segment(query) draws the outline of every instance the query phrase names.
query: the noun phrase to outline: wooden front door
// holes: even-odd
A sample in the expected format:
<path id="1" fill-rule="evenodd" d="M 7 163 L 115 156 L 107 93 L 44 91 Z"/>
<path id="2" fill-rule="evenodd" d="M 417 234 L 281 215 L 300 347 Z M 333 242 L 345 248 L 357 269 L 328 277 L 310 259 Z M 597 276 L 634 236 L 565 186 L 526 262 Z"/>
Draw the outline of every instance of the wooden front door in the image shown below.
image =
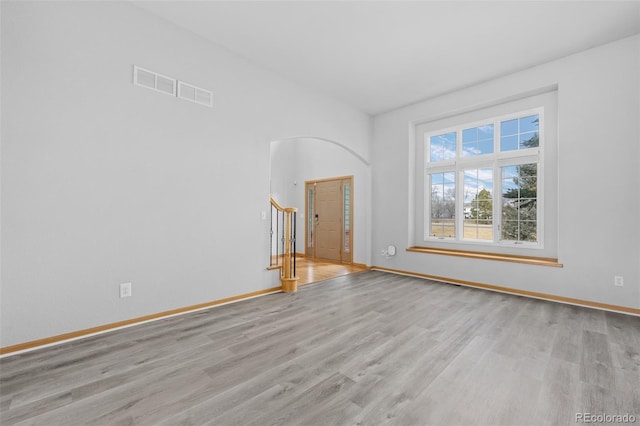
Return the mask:
<path id="1" fill-rule="evenodd" d="M 338 262 L 352 263 L 352 177 L 345 177 L 306 182 L 307 201 L 306 206 L 307 227 L 306 238 L 306 248 L 305 252 L 307 256 Z"/>

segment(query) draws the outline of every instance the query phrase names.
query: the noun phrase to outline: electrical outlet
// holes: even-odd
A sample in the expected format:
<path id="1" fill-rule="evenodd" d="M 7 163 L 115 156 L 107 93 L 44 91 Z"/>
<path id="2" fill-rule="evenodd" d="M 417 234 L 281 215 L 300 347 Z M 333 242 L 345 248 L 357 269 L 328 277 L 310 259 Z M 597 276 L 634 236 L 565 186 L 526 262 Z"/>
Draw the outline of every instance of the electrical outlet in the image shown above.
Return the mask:
<path id="1" fill-rule="evenodd" d="M 614 276 L 614 285 L 617 286 L 624 286 L 623 276 Z"/>
<path id="2" fill-rule="evenodd" d="M 120 284 L 119 288 L 120 290 L 120 298 L 130 297 L 132 294 L 132 283 L 128 282 L 130 283 L 124 283 Z"/>

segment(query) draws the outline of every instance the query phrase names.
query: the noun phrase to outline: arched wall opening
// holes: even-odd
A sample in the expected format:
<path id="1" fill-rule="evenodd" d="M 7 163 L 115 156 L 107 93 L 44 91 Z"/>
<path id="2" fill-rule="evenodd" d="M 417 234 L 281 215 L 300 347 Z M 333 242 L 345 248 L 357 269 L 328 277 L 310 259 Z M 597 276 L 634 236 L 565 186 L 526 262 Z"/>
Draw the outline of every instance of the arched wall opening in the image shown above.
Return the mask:
<path id="1" fill-rule="evenodd" d="M 297 137 L 271 141 L 270 149 L 270 193 L 280 205 L 298 208 L 297 232 L 297 252 L 304 255 L 305 249 L 305 182 L 343 176 L 353 176 L 353 262 L 369 265 L 371 258 L 370 248 L 371 200 L 371 171 L 369 162 L 357 153 L 338 142 L 316 137 Z"/>

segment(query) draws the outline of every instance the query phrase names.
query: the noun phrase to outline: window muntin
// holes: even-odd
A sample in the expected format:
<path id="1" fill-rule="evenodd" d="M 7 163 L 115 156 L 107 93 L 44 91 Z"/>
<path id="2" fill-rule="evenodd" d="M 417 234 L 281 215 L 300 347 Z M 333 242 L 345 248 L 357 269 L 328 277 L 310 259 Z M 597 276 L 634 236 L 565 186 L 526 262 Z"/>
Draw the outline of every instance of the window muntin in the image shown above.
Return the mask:
<path id="1" fill-rule="evenodd" d="M 463 238 L 466 239 L 493 241 L 493 168 L 482 168 L 480 169 L 470 169 L 464 170 L 464 229 Z"/>
<path id="2" fill-rule="evenodd" d="M 457 132 L 449 132 L 449 133 L 431 136 L 430 141 L 429 161 L 432 162 L 454 159 L 456 158 L 457 136 Z"/>
<path id="3" fill-rule="evenodd" d="M 529 116 L 503 121 L 500 124 L 500 150 L 503 152 L 521 149 L 533 148 L 539 146 L 539 116 L 535 114 Z"/>
<path id="4" fill-rule="evenodd" d="M 309 212 L 307 219 L 307 248 L 313 248 L 314 222 L 314 216 L 313 214 L 315 206 L 314 205 L 314 189 L 310 188 L 309 187 L 307 195 L 307 212 Z"/>
<path id="5" fill-rule="evenodd" d="M 350 183 L 343 183 L 343 253 L 350 253 L 351 249 L 351 187 Z"/>
<path id="6" fill-rule="evenodd" d="M 430 205 L 430 214 L 431 218 L 430 223 L 430 235 L 439 238 L 454 238 L 456 235 L 455 210 L 456 179 L 455 172 L 451 171 L 452 172 L 434 173 L 430 175 L 431 200 Z"/>
<path id="7" fill-rule="evenodd" d="M 505 241 L 513 241 L 517 243 L 537 241 L 537 195 L 538 191 L 537 164 L 533 163 L 502 167 L 502 214 L 501 239 Z"/>
<path id="8" fill-rule="evenodd" d="M 453 242 L 512 245 L 525 245 L 529 247 L 542 247 L 541 235 L 542 219 L 541 210 L 538 205 L 541 187 L 538 181 L 542 156 L 540 148 L 543 108 L 537 109 L 425 134 L 425 177 L 431 192 L 430 198 L 426 193 L 425 240 L 435 239 Z"/>
<path id="9" fill-rule="evenodd" d="M 490 154 L 494 152 L 494 124 L 488 124 L 462 130 L 462 156 L 467 157 L 486 154 Z"/>

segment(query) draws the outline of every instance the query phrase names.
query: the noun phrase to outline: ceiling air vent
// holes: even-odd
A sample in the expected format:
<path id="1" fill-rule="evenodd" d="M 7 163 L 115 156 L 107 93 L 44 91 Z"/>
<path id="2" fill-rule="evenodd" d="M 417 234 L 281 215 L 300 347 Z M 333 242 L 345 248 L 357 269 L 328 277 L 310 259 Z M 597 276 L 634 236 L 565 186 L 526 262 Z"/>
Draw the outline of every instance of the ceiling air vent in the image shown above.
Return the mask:
<path id="1" fill-rule="evenodd" d="M 169 95 L 176 96 L 176 90 L 177 82 L 176 80 L 137 66 L 134 66 L 134 84 L 152 89 Z"/>
<path id="2" fill-rule="evenodd" d="M 179 98 L 191 101 L 208 107 L 212 107 L 212 92 L 189 84 L 178 80 L 178 96 Z"/>

